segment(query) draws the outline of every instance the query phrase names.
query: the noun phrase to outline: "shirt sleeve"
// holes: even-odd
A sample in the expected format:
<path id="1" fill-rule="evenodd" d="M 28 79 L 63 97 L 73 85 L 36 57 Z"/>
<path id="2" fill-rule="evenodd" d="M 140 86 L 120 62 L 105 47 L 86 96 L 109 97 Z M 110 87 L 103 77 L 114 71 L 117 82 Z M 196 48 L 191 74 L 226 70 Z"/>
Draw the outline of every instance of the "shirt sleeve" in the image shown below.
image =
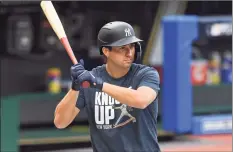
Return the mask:
<path id="1" fill-rule="evenodd" d="M 157 92 L 160 90 L 160 78 L 158 73 L 156 69 L 152 68 L 150 69 L 152 70 L 147 71 L 143 77 L 142 78 L 139 84 L 138 88 L 142 86 L 146 86 L 151 88 Z"/>
<path id="2" fill-rule="evenodd" d="M 79 95 L 76 103 L 76 107 L 81 110 L 82 109 L 85 107 L 86 103 L 85 102 L 84 90 L 82 87 L 79 92 Z"/>

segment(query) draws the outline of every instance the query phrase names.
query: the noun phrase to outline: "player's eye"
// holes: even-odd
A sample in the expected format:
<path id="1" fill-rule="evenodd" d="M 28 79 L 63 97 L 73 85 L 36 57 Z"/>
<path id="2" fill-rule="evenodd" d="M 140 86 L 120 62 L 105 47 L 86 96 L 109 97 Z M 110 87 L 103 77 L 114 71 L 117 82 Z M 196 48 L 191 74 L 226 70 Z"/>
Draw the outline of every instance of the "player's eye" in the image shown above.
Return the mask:
<path id="1" fill-rule="evenodd" d="M 120 52 L 124 52 L 125 50 L 125 46 L 121 46 L 123 47 L 119 47 L 118 51 Z"/>
<path id="2" fill-rule="evenodd" d="M 130 44 L 130 48 L 131 48 L 135 47 L 135 43 L 131 43 L 133 44 Z"/>

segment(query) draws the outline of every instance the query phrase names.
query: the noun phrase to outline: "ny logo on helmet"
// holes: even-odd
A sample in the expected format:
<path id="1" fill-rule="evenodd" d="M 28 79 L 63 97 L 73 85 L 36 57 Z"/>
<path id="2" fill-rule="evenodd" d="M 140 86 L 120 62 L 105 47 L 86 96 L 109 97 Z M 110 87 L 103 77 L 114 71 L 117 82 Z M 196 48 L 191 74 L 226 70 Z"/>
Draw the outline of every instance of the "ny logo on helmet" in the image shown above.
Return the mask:
<path id="1" fill-rule="evenodd" d="M 130 30 L 131 29 L 127 28 L 125 30 L 125 34 L 126 38 L 127 36 L 131 36 L 132 35 Z"/>

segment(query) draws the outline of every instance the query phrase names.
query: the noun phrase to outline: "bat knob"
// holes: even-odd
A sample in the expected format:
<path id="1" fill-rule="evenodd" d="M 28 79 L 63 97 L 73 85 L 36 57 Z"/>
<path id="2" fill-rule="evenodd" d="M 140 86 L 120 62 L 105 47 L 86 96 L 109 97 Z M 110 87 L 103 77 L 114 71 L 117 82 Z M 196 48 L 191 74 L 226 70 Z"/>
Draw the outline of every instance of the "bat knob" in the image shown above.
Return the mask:
<path id="1" fill-rule="evenodd" d="M 83 89 L 84 88 L 86 88 L 90 87 L 90 83 L 88 81 L 84 81 L 82 84 Z"/>

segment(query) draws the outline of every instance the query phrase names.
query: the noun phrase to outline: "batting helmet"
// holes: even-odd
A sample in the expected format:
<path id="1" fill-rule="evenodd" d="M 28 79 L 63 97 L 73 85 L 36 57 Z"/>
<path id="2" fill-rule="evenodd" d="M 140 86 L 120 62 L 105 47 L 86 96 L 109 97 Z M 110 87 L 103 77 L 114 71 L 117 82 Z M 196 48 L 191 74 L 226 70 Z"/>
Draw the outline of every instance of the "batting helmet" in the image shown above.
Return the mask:
<path id="1" fill-rule="evenodd" d="M 116 46 L 121 46 L 126 45 L 131 43 L 135 43 L 135 52 L 136 50 L 135 57 L 135 62 L 140 63 L 141 59 L 141 47 L 140 42 L 143 41 L 136 37 L 135 34 L 134 30 L 131 25 L 125 22 L 119 21 L 116 21 L 105 24 L 102 28 L 101 28 L 98 34 L 98 46 L 100 50 L 100 54 L 102 55 L 103 54 L 102 49 L 102 47 L 109 46 L 107 47 Z"/>

